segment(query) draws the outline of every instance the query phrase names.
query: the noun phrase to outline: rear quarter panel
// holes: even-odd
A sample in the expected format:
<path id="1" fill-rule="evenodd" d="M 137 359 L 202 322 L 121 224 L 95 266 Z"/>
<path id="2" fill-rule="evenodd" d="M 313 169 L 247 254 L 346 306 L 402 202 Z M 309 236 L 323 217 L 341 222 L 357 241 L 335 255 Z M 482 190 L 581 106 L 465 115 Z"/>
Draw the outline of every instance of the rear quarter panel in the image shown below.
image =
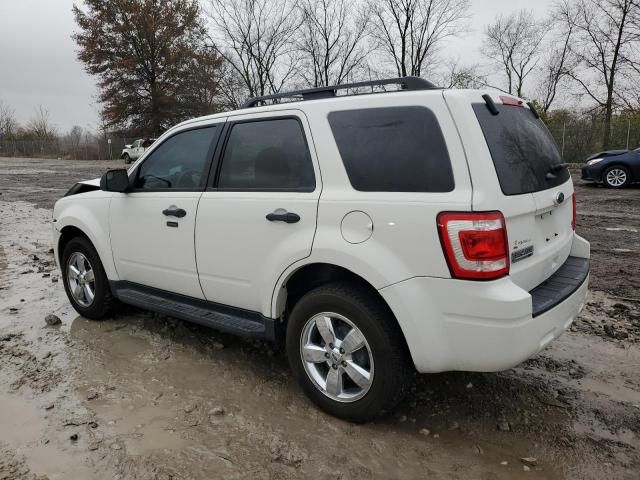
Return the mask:
<path id="1" fill-rule="evenodd" d="M 436 219 L 439 212 L 446 210 L 469 210 L 471 203 L 471 185 L 464 151 L 460 142 L 458 132 L 445 103 L 441 91 L 388 93 L 368 96 L 365 104 L 358 96 L 344 98 L 339 101 L 304 101 L 305 111 L 309 120 L 320 163 L 323 186 L 318 212 L 318 225 L 311 256 L 306 260 L 311 263 L 318 261 L 336 263 L 362 276 L 378 289 L 414 276 L 450 277 L 437 232 Z M 401 192 L 369 192 L 357 191 L 351 186 L 328 120 L 330 112 L 354 109 L 394 107 L 398 106 L 423 106 L 432 110 L 436 115 L 448 149 L 455 185 L 452 191 L 443 193 Z M 346 215 L 355 211 L 365 212 L 371 219 L 371 237 L 360 243 L 349 243 L 343 236 L 341 230 L 342 222 Z"/>

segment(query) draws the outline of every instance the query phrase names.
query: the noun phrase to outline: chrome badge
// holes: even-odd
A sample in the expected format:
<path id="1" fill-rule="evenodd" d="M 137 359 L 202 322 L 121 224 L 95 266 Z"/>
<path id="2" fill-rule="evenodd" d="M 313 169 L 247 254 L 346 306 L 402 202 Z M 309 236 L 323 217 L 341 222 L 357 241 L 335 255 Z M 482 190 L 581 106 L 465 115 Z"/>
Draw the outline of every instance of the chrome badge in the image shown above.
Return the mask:
<path id="1" fill-rule="evenodd" d="M 512 264 L 522 260 L 529 257 L 533 256 L 534 250 L 533 244 L 529 246 L 524 248 L 516 251 L 512 252 L 511 257 L 511 262 Z"/>
<path id="2" fill-rule="evenodd" d="M 559 205 L 563 203 L 565 199 L 565 196 L 563 192 L 556 192 L 556 193 L 554 196 L 554 203 L 555 205 Z"/>

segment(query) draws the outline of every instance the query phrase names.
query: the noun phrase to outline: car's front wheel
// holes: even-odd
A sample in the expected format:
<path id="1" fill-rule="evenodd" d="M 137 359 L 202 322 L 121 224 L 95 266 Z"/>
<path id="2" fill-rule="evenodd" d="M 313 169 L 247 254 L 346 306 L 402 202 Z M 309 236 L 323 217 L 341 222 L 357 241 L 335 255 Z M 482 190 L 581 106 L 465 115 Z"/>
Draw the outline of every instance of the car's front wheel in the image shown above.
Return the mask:
<path id="1" fill-rule="evenodd" d="M 125 164 L 130 164 L 131 162 L 131 157 L 127 154 L 125 153 L 123 157 Z"/>
<path id="2" fill-rule="evenodd" d="M 367 421 L 392 410 L 406 393 L 411 371 L 405 344 L 398 326 L 391 313 L 379 297 L 360 286 L 348 283 L 336 283 L 322 286 L 308 293 L 297 302 L 289 318 L 287 330 L 287 354 L 293 374 L 311 400 L 325 411 L 338 417 L 357 422 Z"/>
<path id="3" fill-rule="evenodd" d="M 83 316 L 92 319 L 102 319 L 108 316 L 114 311 L 117 302 L 110 289 L 107 277 L 97 252 L 89 240 L 84 237 L 75 237 L 68 242 L 64 248 L 61 260 L 62 274 L 65 291 L 75 310 Z"/>
<path id="4" fill-rule="evenodd" d="M 613 166 L 604 171 L 603 178 L 604 182 L 608 187 L 613 188 L 623 188 L 631 183 L 631 176 L 629 170 L 623 166 Z"/>

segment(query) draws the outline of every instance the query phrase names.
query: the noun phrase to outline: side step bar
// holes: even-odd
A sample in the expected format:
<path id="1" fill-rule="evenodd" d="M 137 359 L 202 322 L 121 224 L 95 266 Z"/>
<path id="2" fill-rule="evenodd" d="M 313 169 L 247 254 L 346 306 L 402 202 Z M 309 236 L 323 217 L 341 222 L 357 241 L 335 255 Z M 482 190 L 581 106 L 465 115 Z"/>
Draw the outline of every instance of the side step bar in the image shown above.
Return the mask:
<path id="1" fill-rule="evenodd" d="M 281 338 L 280 321 L 265 317 L 258 312 L 249 311 L 168 292 L 126 281 L 112 281 L 110 285 L 112 292 L 121 302 L 147 310 L 170 316 L 243 337 L 255 338 L 278 342 Z"/>

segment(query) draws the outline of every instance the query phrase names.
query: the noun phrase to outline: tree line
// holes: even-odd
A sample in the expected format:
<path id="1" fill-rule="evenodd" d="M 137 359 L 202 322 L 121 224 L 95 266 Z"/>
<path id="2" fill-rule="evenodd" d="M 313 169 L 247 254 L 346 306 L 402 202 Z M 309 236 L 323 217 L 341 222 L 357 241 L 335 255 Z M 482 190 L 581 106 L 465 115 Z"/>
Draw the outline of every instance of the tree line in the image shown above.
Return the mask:
<path id="1" fill-rule="evenodd" d="M 168 127 L 187 118 L 237 108 L 247 97 L 267 95 L 294 89 L 397 76 L 412 75 L 426 77 L 440 86 L 458 88 L 492 88 L 533 101 L 570 161 L 581 161 L 585 152 L 621 146 L 638 146 L 640 95 L 640 0 L 556 0 L 544 15 L 525 10 L 500 15 L 483 28 L 481 44 L 468 47 L 477 52 L 476 61 L 464 63 L 450 55 L 447 46 L 450 39 L 464 36 L 470 29 L 470 0 L 175 0 L 86 0 L 72 8 L 78 28 L 73 36 L 79 48 L 77 56 L 98 83 L 103 129 L 125 136 L 140 135 L 157 136 Z"/>

